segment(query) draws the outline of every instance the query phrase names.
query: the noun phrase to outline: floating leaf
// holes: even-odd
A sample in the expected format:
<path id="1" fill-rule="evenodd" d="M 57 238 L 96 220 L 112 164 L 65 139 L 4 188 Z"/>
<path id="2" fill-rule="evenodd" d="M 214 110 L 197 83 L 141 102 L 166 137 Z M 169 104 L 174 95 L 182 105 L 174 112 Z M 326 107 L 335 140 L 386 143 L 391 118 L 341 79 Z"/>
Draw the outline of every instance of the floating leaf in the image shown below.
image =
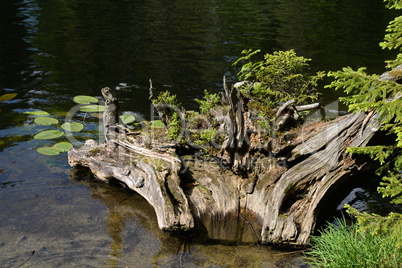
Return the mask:
<path id="1" fill-rule="evenodd" d="M 152 126 L 157 128 L 161 127 L 165 127 L 165 126 L 162 122 L 161 120 L 153 120 L 155 121 L 151 121 Z"/>
<path id="2" fill-rule="evenodd" d="M 61 127 L 62 128 L 67 131 L 73 132 L 77 132 L 81 131 L 84 127 L 84 125 L 80 123 L 74 122 L 66 122 L 62 124 Z"/>
<path id="3" fill-rule="evenodd" d="M 124 124 L 130 124 L 134 122 L 135 121 L 135 117 L 133 115 L 129 114 L 123 114 L 125 115 L 121 115 L 120 118 Z"/>
<path id="4" fill-rule="evenodd" d="M 80 109 L 81 111 L 86 112 L 91 112 L 89 113 L 96 112 L 103 112 L 105 110 L 105 106 L 99 105 L 85 105 L 87 106 L 82 106 Z"/>
<path id="5" fill-rule="evenodd" d="M 66 152 L 71 148 L 74 146 L 70 143 L 68 142 L 60 142 L 53 145 L 54 148 L 59 149 L 60 152 Z"/>
<path id="6" fill-rule="evenodd" d="M 23 113 L 26 114 L 40 116 L 46 116 L 50 115 L 50 114 L 44 111 L 27 111 Z"/>
<path id="7" fill-rule="evenodd" d="M 98 101 L 98 99 L 94 97 L 85 95 L 77 95 L 79 96 L 75 96 L 73 100 L 75 100 L 73 101 L 79 104 L 84 104 L 97 103 Z"/>
<path id="8" fill-rule="evenodd" d="M 60 152 L 57 148 L 51 147 L 41 147 L 37 149 L 37 152 L 45 155 L 59 155 L 60 153 Z"/>
<path id="9" fill-rule="evenodd" d="M 63 135 L 65 133 L 59 130 L 47 130 L 39 133 L 34 136 L 34 139 L 52 139 L 57 138 Z"/>
<path id="10" fill-rule="evenodd" d="M 17 95 L 17 93 L 8 93 L 10 94 L 5 94 L 0 96 L 0 102 L 7 101 L 12 99 L 16 97 Z"/>
<path id="11" fill-rule="evenodd" d="M 49 117 L 45 117 L 41 116 L 42 117 L 36 117 L 34 120 L 35 123 L 39 125 L 48 125 L 57 124 L 59 121 L 57 119 Z"/>
<path id="12" fill-rule="evenodd" d="M 41 147 L 37 149 L 37 153 L 38 152 L 45 155 L 58 155 L 63 152 L 67 152 L 69 149 L 73 147 L 73 146 L 71 143 L 67 142 L 61 142 L 57 143 L 51 147 Z"/>
<path id="13" fill-rule="evenodd" d="M 102 118 L 103 117 L 103 113 L 91 113 L 90 115 L 97 118 Z"/>

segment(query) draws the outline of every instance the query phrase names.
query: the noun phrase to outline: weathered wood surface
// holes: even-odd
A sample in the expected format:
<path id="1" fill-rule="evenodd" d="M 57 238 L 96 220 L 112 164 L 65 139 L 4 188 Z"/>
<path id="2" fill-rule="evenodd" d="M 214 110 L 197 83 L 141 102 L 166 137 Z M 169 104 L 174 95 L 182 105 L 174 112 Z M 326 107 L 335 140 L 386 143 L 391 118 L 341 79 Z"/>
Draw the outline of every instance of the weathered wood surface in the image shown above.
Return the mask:
<path id="1" fill-rule="evenodd" d="M 188 201 L 180 186 L 179 172 L 180 168 L 180 161 L 177 157 L 166 155 L 130 144 L 127 149 L 121 146 L 115 146 L 111 147 L 110 144 L 99 144 L 92 140 L 87 140 L 84 146 L 69 151 L 69 164 L 72 166 L 81 166 L 88 167 L 95 176 L 99 179 L 106 182 L 115 179 L 125 183 L 128 187 L 144 197 L 155 209 L 156 214 L 159 226 L 162 230 L 170 231 L 181 230 L 188 230 L 194 227 L 194 220 L 189 208 Z"/>
<path id="2" fill-rule="evenodd" d="M 130 188 L 142 196 L 154 207 L 160 229 L 169 231 L 197 229 L 206 233 L 208 237 L 213 239 L 252 242 L 258 239 L 265 243 L 298 246 L 306 245 L 313 230 L 325 196 L 334 191 L 349 177 L 363 166 L 344 151 L 350 146 L 363 146 L 367 144 L 380 127 L 379 115 L 371 112 L 345 115 L 329 122 L 314 122 L 289 131 L 280 137 L 271 138 L 255 133 L 250 125 L 249 115 L 245 110 L 239 93 L 225 85 L 225 102 L 230 107 L 227 113 L 222 119 L 223 129 L 228 132 L 221 149 L 229 154 L 228 160 L 231 164 L 231 170 L 220 167 L 225 159 L 225 154 L 208 159 L 204 157 L 177 155 L 175 147 L 163 141 L 151 137 L 166 137 L 164 129 L 145 128 L 140 135 L 118 131 L 107 137 L 107 143 L 100 144 L 89 139 L 83 147 L 70 149 L 68 157 L 70 166 L 87 166 L 100 180 L 107 181 L 114 178 L 123 182 Z M 312 107 L 293 107 L 293 113 Z M 294 103 L 287 103 L 282 110 L 286 109 Z M 312 108 L 318 108 L 319 104 L 314 104 Z M 109 134 L 114 127 L 106 130 Z M 279 109 L 278 116 L 284 112 Z"/>
<path id="3" fill-rule="evenodd" d="M 248 135 L 245 120 L 246 114 L 244 101 L 239 90 L 235 88 L 230 88 L 227 83 L 225 76 L 223 79 L 224 91 L 222 100 L 224 104 L 228 106 L 227 112 L 223 123 L 226 128 L 227 137 L 222 147 L 229 153 L 231 166 L 233 171 L 238 174 L 244 172 L 250 171 L 250 165 L 249 152 L 250 142 L 248 142 Z"/>

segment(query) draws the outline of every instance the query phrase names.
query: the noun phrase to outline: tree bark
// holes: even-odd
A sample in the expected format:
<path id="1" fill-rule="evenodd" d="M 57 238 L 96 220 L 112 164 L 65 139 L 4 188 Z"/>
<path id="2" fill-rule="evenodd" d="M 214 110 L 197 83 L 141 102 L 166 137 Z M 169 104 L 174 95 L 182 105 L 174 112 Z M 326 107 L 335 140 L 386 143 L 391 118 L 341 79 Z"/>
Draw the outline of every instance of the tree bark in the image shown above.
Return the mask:
<path id="1" fill-rule="evenodd" d="M 69 152 L 69 164 L 72 166 L 81 166 L 88 167 L 95 176 L 99 179 L 106 182 L 116 179 L 126 184 L 128 188 L 133 190 L 145 198 L 154 208 L 157 216 L 159 227 L 163 230 L 167 231 L 184 230 L 191 230 L 194 226 L 194 220 L 189 208 L 188 201 L 180 185 L 179 171 L 181 166 L 180 159 L 167 153 L 138 146 L 133 138 L 128 142 L 125 138 L 125 134 L 116 133 L 117 139 L 110 142 L 117 144 L 118 146 L 111 147 L 106 144 L 99 144 L 92 140 L 87 140 L 84 146 L 77 149 L 72 148 Z"/>
<path id="2" fill-rule="evenodd" d="M 238 174 L 249 171 L 250 167 L 249 151 L 250 145 L 248 134 L 248 130 L 245 123 L 247 113 L 245 110 L 245 106 L 243 97 L 239 89 L 234 87 L 230 88 L 227 83 L 225 76 L 223 80 L 224 89 L 222 102 L 228 106 L 227 113 L 225 117 L 224 123 L 226 127 L 227 137 L 224 143 L 223 148 L 230 154 L 230 163 L 233 171 Z"/>
<path id="3" fill-rule="evenodd" d="M 114 179 L 124 182 L 128 187 L 141 195 L 154 207 L 160 229 L 169 231 L 197 229 L 203 231 L 210 239 L 250 242 L 260 241 L 267 243 L 295 246 L 306 246 L 314 229 L 318 214 L 323 208 L 323 200 L 352 175 L 356 173 L 364 166 L 344 151 L 350 146 L 357 147 L 366 145 L 380 127 L 380 116 L 375 113 L 363 113 L 349 114 L 328 122 L 316 122 L 288 131 L 279 137 L 264 138 L 258 133 L 253 133 L 246 125 L 250 116 L 245 108 L 243 99 L 239 91 L 228 86 L 224 79 L 224 100 L 227 106 L 226 115 L 223 119 L 227 133 L 226 140 L 222 147 L 230 156 L 231 170 L 222 168 L 222 159 L 218 156 L 199 158 L 195 155 L 191 156 L 178 155 L 171 145 L 167 146 L 162 137 L 166 137 L 166 130 L 149 128 L 136 136 L 119 130 L 108 136 L 108 143 L 103 145 L 89 139 L 81 148 L 71 148 L 68 155 L 70 165 L 88 167 L 100 180 L 107 181 Z M 300 110 L 319 107 L 318 103 L 308 107 L 292 107 L 294 113 Z M 281 110 L 277 110 L 280 116 L 293 103 L 289 103 Z M 148 143 L 150 136 L 160 138 Z M 109 127 L 109 134 L 114 129 Z"/>

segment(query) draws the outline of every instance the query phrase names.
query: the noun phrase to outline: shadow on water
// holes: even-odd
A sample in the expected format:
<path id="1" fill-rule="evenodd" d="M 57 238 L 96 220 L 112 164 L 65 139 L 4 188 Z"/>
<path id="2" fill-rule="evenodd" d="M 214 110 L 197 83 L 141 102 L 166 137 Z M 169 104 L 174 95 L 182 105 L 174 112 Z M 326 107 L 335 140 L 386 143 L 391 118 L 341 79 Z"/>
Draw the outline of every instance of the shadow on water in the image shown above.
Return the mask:
<path id="1" fill-rule="evenodd" d="M 392 212 L 402 213 L 402 207 L 398 205 L 390 203 L 391 199 L 382 197 L 382 194 L 378 193 L 377 188 L 382 180 L 382 177 L 377 176 L 375 172 L 379 167 L 378 162 L 374 161 L 367 156 L 360 155 L 357 164 L 359 170 L 354 176 L 347 176 L 339 181 L 329 189 L 326 195 L 321 201 L 319 205 L 320 209 L 319 215 L 317 215 L 316 232 L 320 229 L 325 228 L 328 223 L 334 223 L 336 218 L 340 218 L 344 217 L 351 220 L 344 207 L 347 204 L 361 212 L 372 213 L 385 216 Z M 373 137 L 368 144 L 368 146 L 375 146 L 381 144 L 388 140 L 390 143 L 394 139 L 379 131 Z"/>
<path id="2" fill-rule="evenodd" d="M 134 261 L 138 267 L 151 264 L 160 267 L 236 267 L 289 267 L 303 267 L 303 262 L 299 253 L 286 252 L 275 250 L 268 246 L 263 246 L 256 243 L 240 243 L 221 240 L 212 240 L 205 238 L 205 234 L 197 233 L 198 231 L 186 233 L 167 233 L 160 231 L 153 208 L 149 205 L 147 201 L 118 181 L 112 181 L 109 185 L 95 180 L 87 168 L 74 168 L 70 173 L 71 177 L 90 190 L 92 198 L 101 201 L 107 209 L 105 223 L 107 232 L 111 239 L 109 247 L 110 251 L 108 263 L 113 266 L 129 265 Z M 138 224 L 138 228 L 142 228 L 155 235 L 160 243 L 157 252 L 153 252 L 151 256 L 144 254 L 139 256 L 134 253 L 141 249 L 143 243 L 147 243 L 150 241 L 143 241 L 131 228 L 133 220 Z"/>
<path id="3" fill-rule="evenodd" d="M 31 137 L 43 128 L 34 125 L 33 118 L 22 113 L 28 110 L 42 110 L 59 115 L 71 108 L 73 97 L 80 94 L 100 96 L 99 89 L 106 86 L 118 89 L 123 109 L 149 117 L 148 81 L 151 77 L 158 90 L 171 90 L 187 108 L 195 108 L 194 98 L 201 98 L 205 89 L 219 93 L 223 74 L 233 81 L 238 68 L 231 65 L 244 48 L 262 49 L 263 53 L 293 48 L 301 55 L 312 58 L 311 71 L 339 69 L 344 66 L 368 66 L 370 72 L 382 72 L 385 59 L 392 58 L 392 53 L 381 50 L 377 44 L 383 38 L 385 27 L 394 15 L 383 8 L 381 1 L 278 1 L 274 0 L 218 1 L 174 1 L 78 0 L 1 0 L 0 8 L 0 94 L 17 93 L 16 99 L 0 103 L 0 201 L 2 208 L 0 219 L 0 266 L 11 267 L 69 267 L 73 266 L 96 267 L 240 267 L 304 267 L 301 258 L 288 255 L 254 243 L 227 245 L 219 241 L 204 241 L 196 234 L 188 238 L 175 237 L 160 231 L 153 210 L 144 199 L 122 188 L 90 181 L 71 180 L 65 154 L 53 157 L 39 155 L 35 149 L 53 142 L 35 140 Z M 329 102 L 337 97 L 333 92 L 323 92 L 323 99 Z M 90 132 L 98 128 L 92 123 L 86 122 Z"/>

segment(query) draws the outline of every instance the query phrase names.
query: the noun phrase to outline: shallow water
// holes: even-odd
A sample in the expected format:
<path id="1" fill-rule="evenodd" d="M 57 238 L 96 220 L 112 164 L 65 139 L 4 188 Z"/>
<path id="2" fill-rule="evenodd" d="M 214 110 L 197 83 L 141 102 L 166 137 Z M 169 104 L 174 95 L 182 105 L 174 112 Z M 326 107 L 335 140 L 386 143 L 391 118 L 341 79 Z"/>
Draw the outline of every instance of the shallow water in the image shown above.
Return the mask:
<path id="1" fill-rule="evenodd" d="M 100 88 L 107 86 L 117 89 L 122 101 L 123 109 L 146 119 L 151 117 L 148 96 L 148 79 L 152 78 L 155 86 L 160 90 L 168 89 L 177 94 L 186 108 L 196 108 L 194 98 L 200 98 L 205 88 L 213 92 L 220 92 L 223 74 L 234 82 L 237 69 L 231 65 L 244 48 L 260 48 L 265 52 L 293 48 L 301 55 L 312 58 L 311 70 L 336 70 L 343 66 L 368 66 L 370 72 L 383 72 L 383 60 L 393 57 L 387 52 L 382 52 L 377 44 L 383 37 L 385 26 L 392 16 L 383 9 L 382 1 L 271 1 L 155 1 L 121 0 L 117 1 L 1 0 L 0 8 L 0 94 L 19 93 L 14 99 L 0 103 L 0 205 L 0 267 L 240 267 L 304 267 L 302 257 L 255 244 L 237 245 L 201 240 L 196 237 L 174 237 L 159 230 L 153 210 L 141 197 L 123 188 L 85 180 L 78 181 L 70 178 L 71 169 L 68 165 L 65 153 L 58 156 L 45 156 L 36 152 L 37 147 L 53 145 L 55 140 L 33 140 L 33 135 L 43 130 L 56 128 L 34 125 L 34 117 L 23 113 L 32 110 L 43 110 L 62 121 L 66 116 L 66 112 L 75 107 L 72 97 L 82 94 L 100 97 Z M 75 119 L 86 124 L 74 145 L 78 146 L 87 138 L 98 138 L 98 119 L 82 113 L 77 113 Z M 340 93 L 323 91 L 323 101 L 330 104 Z M 63 136 L 55 141 L 66 140 Z"/>
<path id="2" fill-rule="evenodd" d="M 130 191 L 121 188 L 92 181 L 78 181 L 70 180 L 68 174 L 69 168 L 65 163 L 65 155 L 51 158 L 38 157 L 36 151 L 16 145 L 12 150 L 18 154 L 1 162 L 2 178 L 0 197 L 2 208 L 0 227 L 0 255 L 2 267 L 178 267 L 269 267 L 275 265 L 303 266 L 302 258 L 291 254 L 273 250 L 268 247 L 255 244 L 241 245 L 229 245 L 192 242 L 191 237 L 174 237 L 159 230 L 153 209 L 144 199 Z M 10 155 L 10 152 L 3 152 L 4 156 Z"/>

